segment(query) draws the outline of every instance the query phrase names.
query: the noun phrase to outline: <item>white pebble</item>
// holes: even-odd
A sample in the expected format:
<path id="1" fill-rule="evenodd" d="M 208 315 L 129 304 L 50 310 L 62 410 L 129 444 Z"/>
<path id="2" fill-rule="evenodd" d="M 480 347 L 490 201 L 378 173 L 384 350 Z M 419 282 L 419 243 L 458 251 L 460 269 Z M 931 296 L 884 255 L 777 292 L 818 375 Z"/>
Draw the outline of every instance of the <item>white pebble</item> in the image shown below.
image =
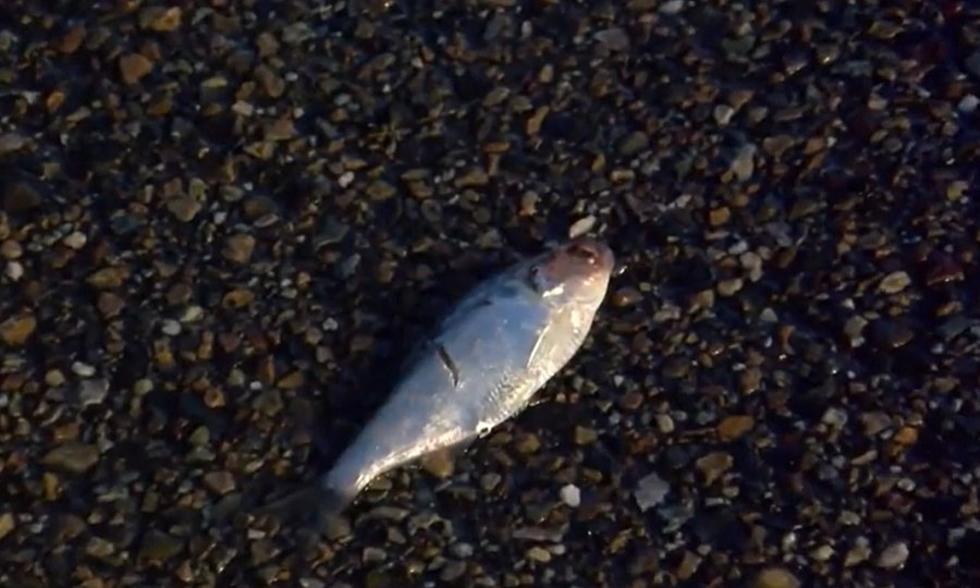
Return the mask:
<path id="1" fill-rule="evenodd" d="M 75 231 L 64 238 L 63 243 L 68 247 L 75 250 L 81 249 L 87 243 L 87 237 L 79 231 Z"/>
<path id="2" fill-rule="evenodd" d="M 596 222 L 596 216 L 590 215 L 574 222 L 569 229 L 569 238 L 573 239 L 581 236 L 589 232 L 594 226 Z"/>
<path id="3" fill-rule="evenodd" d="M 11 261 L 7 263 L 5 270 L 5 275 L 13 281 L 18 281 L 22 277 L 24 273 L 24 269 L 22 264 L 16 261 Z"/>
<path id="4" fill-rule="evenodd" d="M 563 502 L 570 507 L 577 508 L 581 503 L 581 493 L 579 488 L 571 483 L 561 488 L 560 495 Z"/>
<path id="5" fill-rule="evenodd" d="M 95 368 L 89 365 L 82 362 L 77 361 L 72 364 L 71 368 L 74 373 L 79 376 L 84 377 L 92 377 L 95 373 Z"/>
<path id="6" fill-rule="evenodd" d="M 661 503 L 669 492 L 670 490 L 669 484 L 654 472 L 649 474 L 640 480 L 634 494 L 635 499 L 642 512 Z"/>
<path id="7" fill-rule="evenodd" d="M 905 542 L 899 542 L 890 545 L 882 552 L 877 562 L 878 567 L 891 569 L 900 567 L 904 565 L 909 555 L 909 549 Z"/>
<path id="8" fill-rule="evenodd" d="M 960 111 L 968 114 L 974 112 L 980 104 L 980 98 L 972 94 L 968 94 L 961 99 L 958 105 Z"/>

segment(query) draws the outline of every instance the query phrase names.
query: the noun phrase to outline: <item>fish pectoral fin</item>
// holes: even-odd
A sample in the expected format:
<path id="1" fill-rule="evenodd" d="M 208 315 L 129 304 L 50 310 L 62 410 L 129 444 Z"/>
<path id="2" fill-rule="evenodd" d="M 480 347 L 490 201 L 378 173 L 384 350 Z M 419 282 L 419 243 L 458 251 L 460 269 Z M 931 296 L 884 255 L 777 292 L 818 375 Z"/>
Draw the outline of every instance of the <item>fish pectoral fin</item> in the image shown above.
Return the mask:
<path id="1" fill-rule="evenodd" d="M 457 366 L 443 344 L 437 340 L 435 343 L 435 348 L 438 356 L 443 365 L 448 371 L 450 374 L 454 389 L 459 386 L 460 374 Z"/>
<path id="2" fill-rule="evenodd" d="M 549 330 L 549 326 L 546 326 L 538 331 L 526 361 L 525 367 L 529 367 L 533 365 L 541 353 L 544 353 L 547 348 L 546 336 Z"/>

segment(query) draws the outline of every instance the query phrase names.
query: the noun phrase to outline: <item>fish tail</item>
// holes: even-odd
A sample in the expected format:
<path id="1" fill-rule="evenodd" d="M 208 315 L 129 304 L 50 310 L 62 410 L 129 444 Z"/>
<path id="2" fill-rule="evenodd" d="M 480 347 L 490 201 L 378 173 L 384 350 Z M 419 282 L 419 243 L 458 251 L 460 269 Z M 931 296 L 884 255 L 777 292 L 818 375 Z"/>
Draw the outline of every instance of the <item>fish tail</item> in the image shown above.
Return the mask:
<path id="1" fill-rule="evenodd" d="M 290 523 L 313 524 L 319 529 L 323 529 L 327 522 L 339 516 L 353 500 L 353 494 L 330 487 L 321 480 L 306 486 L 272 502 L 259 509 L 258 514 L 264 516 L 271 516 L 283 523 Z"/>

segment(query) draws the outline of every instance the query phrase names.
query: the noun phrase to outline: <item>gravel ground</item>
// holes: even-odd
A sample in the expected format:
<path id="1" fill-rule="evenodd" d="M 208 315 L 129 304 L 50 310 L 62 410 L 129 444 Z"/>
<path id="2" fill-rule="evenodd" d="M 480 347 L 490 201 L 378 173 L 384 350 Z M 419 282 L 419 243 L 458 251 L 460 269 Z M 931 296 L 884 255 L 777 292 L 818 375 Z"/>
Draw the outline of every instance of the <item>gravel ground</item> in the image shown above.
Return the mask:
<path id="1" fill-rule="evenodd" d="M 640 0 L 573 2 L 550 0 L 253 0 L 80 2 L 9 0 L 0 7 L 0 580 L 4 586 L 557 586 L 938 587 L 980 584 L 979 316 L 980 10 L 966 1 L 840 2 Z M 387 395 L 393 363 L 448 303 L 492 270 L 573 231 L 607 237 L 623 267 L 586 347 L 532 408 L 459 456 L 439 456 L 381 479 L 319 543 L 290 528 L 248 518 L 248 506 L 323 469 Z"/>

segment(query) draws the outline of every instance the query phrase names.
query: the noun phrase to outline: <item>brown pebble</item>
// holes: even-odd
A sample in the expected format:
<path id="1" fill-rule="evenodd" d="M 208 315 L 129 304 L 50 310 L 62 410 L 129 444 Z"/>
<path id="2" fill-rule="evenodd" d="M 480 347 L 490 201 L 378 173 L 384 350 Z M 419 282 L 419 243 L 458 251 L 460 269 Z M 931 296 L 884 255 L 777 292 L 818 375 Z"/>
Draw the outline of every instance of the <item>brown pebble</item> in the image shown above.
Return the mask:
<path id="1" fill-rule="evenodd" d="M 70 29 L 60 40 L 57 46 L 58 50 L 65 54 L 73 54 L 81 45 L 83 43 L 86 36 L 86 29 L 81 26 L 75 26 Z"/>
<path id="2" fill-rule="evenodd" d="M 253 236 L 246 234 L 238 234 L 228 237 L 222 250 L 222 254 L 224 258 L 234 263 L 241 265 L 247 264 L 250 260 L 252 256 L 256 242 Z"/>
<path id="3" fill-rule="evenodd" d="M 801 584 L 797 578 L 789 571 L 783 568 L 774 568 L 763 569 L 755 578 L 752 584 L 753 588 L 799 588 Z"/>
<path id="4" fill-rule="evenodd" d="M 124 306 L 124 300 L 117 295 L 111 292 L 103 292 L 98 295 L 97 307 L 104 318 L 112 318 L 118 315 Z"/>
<path id="5" fill-rule="evenodd" d="M 598 438 L 597 432 L 593 429 L 580 426 L 576 426 L 574 434 L 574 440 L 577 445 L 587 445 L 595 442 Z"/>
<path id="6" fill-rule="evenodd" d="M 524 433 L 519 436 L 516 441 L 514 446 L 517 451 L 522 454 L 531 454 L 537 452 L 540 448 L 541 444 L 539 438 L 534 433 Z"/>
<path id="7" fill-rule="evenodd" d="M 6 345 L 13 347 L 18 347 L 23 346 L 34 332 L 36 328 L 37 324 L 33 314 L 29 313 L 23 313 L 12 317 L 0 323 L 0 337 Z"/>
<path id="8" fill-rule="evenodd" d="M 175 6 L 168 8 L 156 7 L 146 8 L 141 15 L 141 23 L 146 28 L 159 32 L 170 32 L 175 30 L 180 27 L 182 19 L 182 11 L 180 7 Z"/>
<path id="9" fill-rule="evenodd" d="M 76 442 L 68 442 L 48 452 L 42 459 L 42 464 L 56 469 L 75 474 L 80 474 L 85 472 L 95 465 L 99 459 L 99 449 L 93 445 Z"/>
<path id="10" fill-rule="evenodd" d="M 734 295 L 742 289 L 743 285 L 743 280 L 740 278 L 732 278 L 730 279 L 722 280 L 718 285 L 718 293 L 722 296 L 729 297 Z"/>
<path id="11" fill-rule="evenodd" d="M 127 268 L 119 266 L 111 266 L 96 271 L 88 276 L 87 283 L 93 287 L 99 289 L 112 289 L 122 286 L 128 276 L 129 272 Z"/>
<path id="12" fill-rule="evenodd" d="M 727 442 L 735 440 L 741 437 L 752 429 L 754 425 L 754 417 L 746 415 L 733 415 L 725 418 L 720 422 L 717 428 L 717 434 L 720 441 Z"/>
<path id="13" fill-rule="evenodd" d="M 726 224 L 729 220 L 731 215 L 730 210 L 728 207 L 723 206 L 718 208 L 712 209 L 709 213 L 709 223 L 713 226 L 720 226 Z"/>
<path id="14" fill-rule="evenodd" d="M 303 372 L 298 370 L 290 373 L 285 376 L 278 381 L 277 386 L 281 389 L 296 389 L 302 387 L 305 380 Z"/>
<path id="15" fill-rule="evenodd" d="M 222 304 L 225 308 L 232 309 L 238 309 L 250 305 L 254 300 L 254 295 L 250 290 L 243 288 L 236 288 L 226 293 L 222 300 Z"/>
<path id="16" fill-rule="evenodd" d="M 203 477 L 204 485 L 210 490 L 216 494 L 220 495 L 224 495 L 234 490 L 236 486 L 234 476 L 229 472 L 224 470 L 206 473 Z"/>
<path id="17" fill-rule="evenodd" d="M 144 56 L 138 53 L 132 53 L 121 56 L 119 60 L 119 66 L 123 81 L 128 85 L 132 85 L 136 84 L 153 70 L 153 63 Z"/>
<path id="18" fill-rule="evenodd" d="M 879 286 L 879 290 L 886 294 L 895 294 L 900 292 L 906 288 L 911 282 L 911 280 L 907 273 L 903 271 L 897 271 L 889 274 L 883 279 Z"/>
<path id="19" fill-rule="evenodd" d="M 0 515 L 0 541 L 15 529 L 15 521 L 12 513 L 6 512 Z"/>
<path id="20" fill-rule="evenodd" d="M 454 465 L 452 456 L 448 450 L 438 450 L 420 459 L 422 468 L 426 470 L 431 475 L 439 479 L 446 479 L 453 475 L 454 469 Z"/>
<path id="21" fill-rule="evenodd" d="M 167 208 L 176 219 L 182 222 L 189 222 L 195 218 L 202 208 L 201 204 L 193 198 L 185 196 L 179 196 L 171 199 L 167 202 Z"/>
<path id="22" fill-rule="evenodd" d="M 705 479 L 705 484 L 710 485 L 732 467 L 734 460 L 730 454 L 723 452 L 713 452 L 704 456 L 697 460 L 696 465 L 697 469 L 701 472 Z"/>

